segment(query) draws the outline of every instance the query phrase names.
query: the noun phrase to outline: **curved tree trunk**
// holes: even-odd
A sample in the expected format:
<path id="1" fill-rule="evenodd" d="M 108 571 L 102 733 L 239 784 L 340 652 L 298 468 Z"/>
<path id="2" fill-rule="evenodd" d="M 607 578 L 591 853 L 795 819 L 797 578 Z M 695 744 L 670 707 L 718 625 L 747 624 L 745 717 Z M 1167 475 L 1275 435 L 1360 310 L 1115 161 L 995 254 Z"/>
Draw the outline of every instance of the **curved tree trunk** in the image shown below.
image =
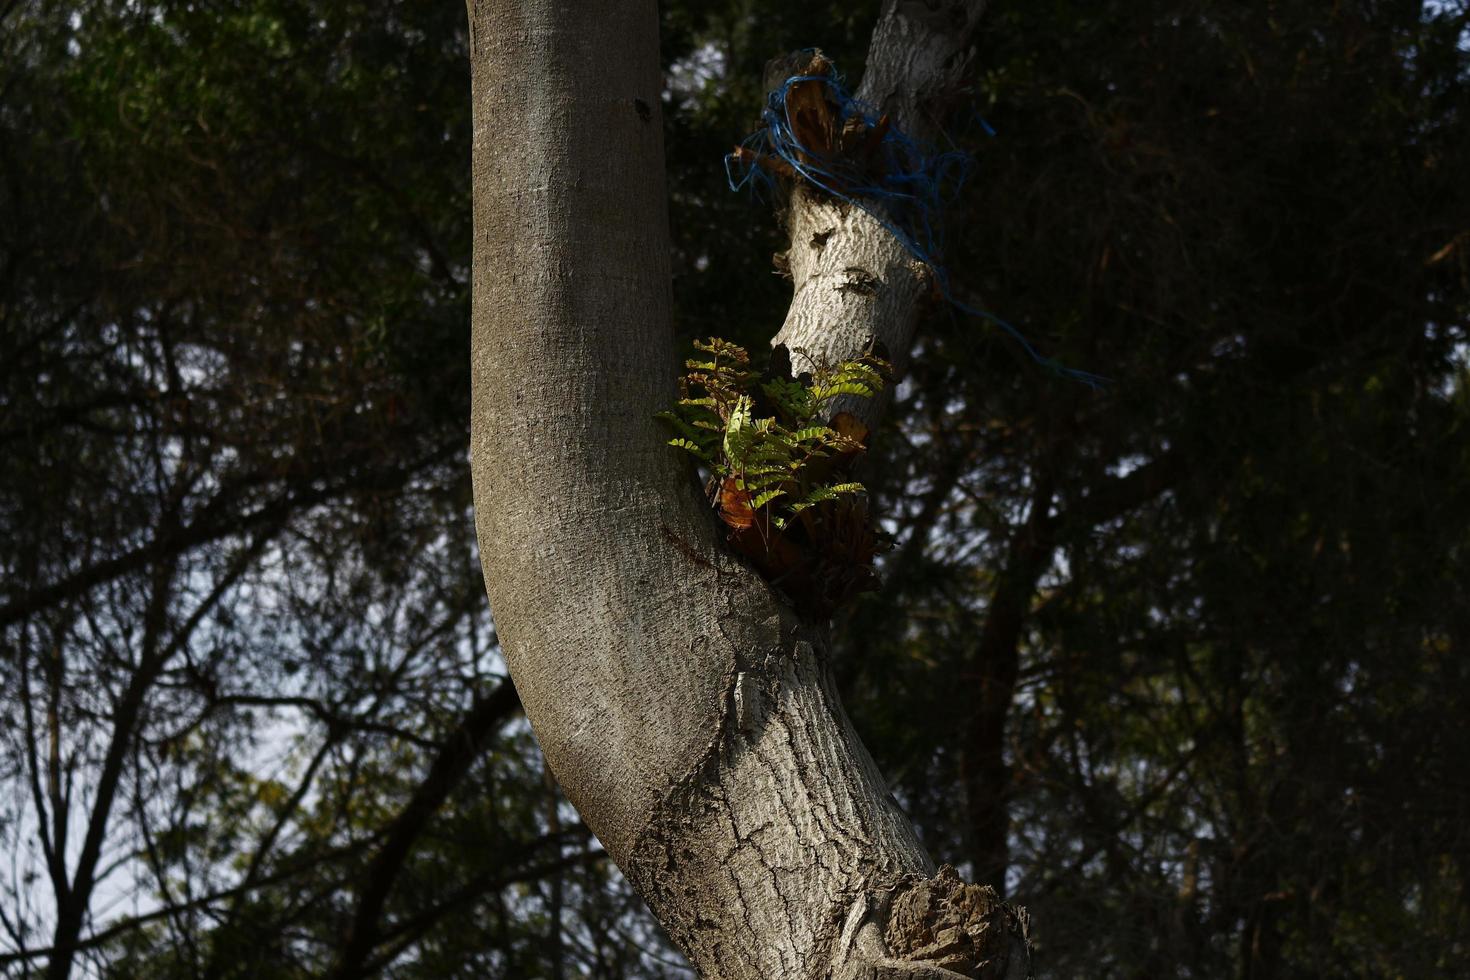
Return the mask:
<path id="1" fill-rule="evenodd" d="M 934 869 L 850 725 L 828 676 L 824 626 L 803 621 L 751 570 L 722 547 L 707 508 L 652 416 L 675 399 L 656 9 L 651 0 L 469 0 L 474 108 L 473 467 L 479 537 L 497 631 L 526 712 L 565 793 L 703 976 L 713 978 L 1025 976 L 1024 919 L 983 890 Z M 876 335 L 895 353 L 908 348 L 926 273 L 863 212 L 800 196 L 793 210 L 793 242 L 809 242 L 813 222 L 833 231 L 822 246 L 792 257 L 798 292 L 780 339 L 847 357 Z M 885 14 L 864 94 L 917 121 L 925 93 L 943 87 L 962 47 L 977 4 L 903 5 L 924 15 Z M 862 292 L 833 288 L 851 268 L 868 269 L 876 288 Z"/>

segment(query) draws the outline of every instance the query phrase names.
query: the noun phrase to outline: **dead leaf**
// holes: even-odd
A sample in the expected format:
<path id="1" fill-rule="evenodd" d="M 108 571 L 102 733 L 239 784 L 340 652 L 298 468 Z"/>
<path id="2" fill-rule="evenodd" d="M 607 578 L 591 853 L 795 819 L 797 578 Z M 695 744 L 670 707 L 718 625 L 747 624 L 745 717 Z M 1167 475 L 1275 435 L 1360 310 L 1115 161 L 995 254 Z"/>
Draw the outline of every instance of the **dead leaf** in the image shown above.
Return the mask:
<path id="1" fill-rule="evenodd" d="M 739 480 L 733 475 L 725 478 L 719 490 L 718 503 L 721 518 L 731 529 L 740 530 L 751 528 L 755 523 L 755 513 L 751 505 L 752 501 L 750 493 L 739 486 Z"/>

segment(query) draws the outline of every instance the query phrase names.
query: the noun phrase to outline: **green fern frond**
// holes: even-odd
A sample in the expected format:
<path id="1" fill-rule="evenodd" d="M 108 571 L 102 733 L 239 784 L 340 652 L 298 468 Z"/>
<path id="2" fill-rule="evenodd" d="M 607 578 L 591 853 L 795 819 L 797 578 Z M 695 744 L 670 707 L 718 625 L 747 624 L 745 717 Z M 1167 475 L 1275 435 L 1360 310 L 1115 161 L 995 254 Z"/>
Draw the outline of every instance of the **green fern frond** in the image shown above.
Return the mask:
<path id="1" fill-rule="evenodd" d="M 859 381 L 849 380 L 822 386 L 814 385 L 811 391 L 813 401 L 817 403 L 824 403 L 840 395 L 852 395 L 857 397 L 870 398 L 876 394 L 876 390 L 868 385 Z"/>
<path id="2" fill-rule="evenodd" d="M 834 436 L 840 438 L 836 432 L 827 426 L 812 426 L 791 433 L 791 442 L 795 444 L 812 443 L 819 445 L 830 444 Z"/>
<path id="3" fill-rule="evenodd" d="M 871 397 L 882 391 L 890 368 L 872 353 L 834 364 L 818 361 L 807 351 L 793 350 L 810 368 L 797 379 L 782 377 L 761 379 L 750 367 L 750 356 L 741 346 L 713 337 L 693 343 L 702 356 L 689 357 L 678 387 L 679 398 L 672 410 L 658 413 L 657 418 L 673 430 L 669 445 L 693 455 L 710 470 L 711 486 L 734 487 L 741 495 L 721 514 L 731 528 L 732 541 L 750 528 L 736 526 L 746 506 L 761 513 L 759 545 L 746 540 L 741 547 L 774 556 L 769 535 L 787 533 L 795 517 L 802 514 L 802 553 L 821 555 L 843 535 L 838 561 L 868 560 L 853 557 L 850 532 L 838 530 L 833 521 L 851 519 L 845 511 L 812 508 L 866 492 L 861 482 L 839 482 L 864 448 L 862 436 L 845 435 L 823 421 L 832 400 L 842 396 Z M 792 548 L 782 550 L 784 566 L 762 568 L 780 579 L 789 574 Z M 862 428 L 848 420 L 837 423 L 843 430 L 861 434 Z M 766 414 L 757 417 L 757 400 Z"/>
<path id="4" fill-rule="evenodd" d="M 830 485 L 826 488 L 830 491 L 833 496 L 866 493 L 866 489 L 865 485 L 859 482 L 846 482 L 837 484 Z"/>
<path id="5" fill-rule="evenodd" d="M 808 388 L 794 380 L 777 378 L 766 382 L 762 386 L 762 390 L 791 425 L 801 426 L 811 421 L 815 411 Z"/>
<path id="6" fill-rule="evenodd" d="M 751 425 L 752 402 L 749 396 L 743 394 L 738 396 L 727 421 L 726 432 L 737 432 Z"/>
<path id="7" fill-rule="evenodd" d="M 693 441 L 683 438 L 675 438 L 668 441 L 668 445 L 688 452 L 708 464 L 713 465 L 713 460 L 710 454 Z"/>
<path id="8" fill-rule="evenodd" d="M 846 495 L 853 495 L 866 492 L 864 485 L 856 482 L 822 485 L 813 489 L 804 499 L 792 504 L 790 508 L 793 514 L 799 513 L 810 508 Z"/>
<path id="9" fill-rule="evenodd" d="M 785 491 L 778 488 L 776 489 L 767 490 L 756 495 L 752 503 L 752 508 L 758 510 L 777 498 L 785 495 Z"/>
<path id="10" fill-rule="evenodd" d="M 748 476 L 764 476 L 774 474 L 778 474 L 784 477 L 787 475 L 788 469 L 784 463 L 778 463 L 774 464 L 754 465 L 746 468 L 743 472 Z"/>
<path id="11" fill-rule="evenodd" d="M 732 342 L 716 337 L 710 337 L 707 341 L 693 340 L 692 345 L 695 349 L 720 356 L 725 356 L 743 363 L 748 363 L 748 356 L 744 348 Z"/>

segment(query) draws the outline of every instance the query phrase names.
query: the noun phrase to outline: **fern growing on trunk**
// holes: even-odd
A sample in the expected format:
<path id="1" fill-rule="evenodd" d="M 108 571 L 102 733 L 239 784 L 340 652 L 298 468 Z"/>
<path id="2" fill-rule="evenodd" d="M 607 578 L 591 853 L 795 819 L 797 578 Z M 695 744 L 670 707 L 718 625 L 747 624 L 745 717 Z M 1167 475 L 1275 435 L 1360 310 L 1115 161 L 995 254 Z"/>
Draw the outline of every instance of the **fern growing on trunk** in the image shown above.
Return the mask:
<path id="1" fill-rule="evenodd" d="M 668 444 L 693 455 L 708 472 L 707 491 L 727 530 L 730 543 L 805 611 L 826 616 L 853 594 L 877 585 L 872 563 L 880 538 L 872 526 L 864 485 L 847 478 L 866 447 L 867 428 L 849 412 L 829 413 L 837 398 L 872 397 L 882 390 L 890 366 L 874 353 L 832 364 L 813 361 L 803 350 L 790 352 L 806 359 L 809 370 L 791 378 L 787 351 L 778 348 L 775 368 L 764 377 L 752 370 L 748 353 L 738 345 L 717 337 L 693 344 L 701 356 L 688 359 L 675 409 L 658 414 L 676 432 Z"/>

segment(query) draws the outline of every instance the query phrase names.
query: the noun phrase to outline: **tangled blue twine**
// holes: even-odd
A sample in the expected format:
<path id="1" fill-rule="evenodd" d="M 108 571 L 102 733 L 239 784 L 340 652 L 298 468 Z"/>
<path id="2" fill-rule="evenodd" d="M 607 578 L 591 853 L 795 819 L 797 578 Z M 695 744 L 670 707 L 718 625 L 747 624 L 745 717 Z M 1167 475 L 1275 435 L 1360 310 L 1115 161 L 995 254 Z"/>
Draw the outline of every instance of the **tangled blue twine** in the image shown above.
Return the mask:
<path id="1" fill-rule="evenodd" d="M 866 133 L 880 127 L 880 117 L 848 93 L 839 74 L 794 74 L 768 96 L 762 115 L 762 126 L 741 142 L 754 164 L 745 167 L 739 152 L 725 156 L 726 177 L 732 192 L 771 182 L 758 163 L 762 156 L 780 159 L 804 180 L 833 197 L 860 208 L 874 218 L 914 256 L 931 270 L 943 299 L 953 308 L 1002 328 L 1037 364 L 1096 389 L 1108 380 L 1093 373 L 1067 367 L 1040 354 L 1020 330 L 997 315 L 962 302 L 953 295 L 948 272 L 937 259 L 942 250 L 935 219 L 959 191 L 974 165 L 971 155 L 962 151 L 936 152 L 917 143 L 895 127 L 888 126 L 876 148 L 874 166 L 865 166 L 839 155 L 824 154 L 802 144 L 794 130 L 787 101 L 792 86 L 808 82 L 821 82 L 837 106 L 836 133 L 842 133 L 851 119 L 858 119 Z M 996 135 L 983 118 L 980 122 L 988 136 Z"/>

